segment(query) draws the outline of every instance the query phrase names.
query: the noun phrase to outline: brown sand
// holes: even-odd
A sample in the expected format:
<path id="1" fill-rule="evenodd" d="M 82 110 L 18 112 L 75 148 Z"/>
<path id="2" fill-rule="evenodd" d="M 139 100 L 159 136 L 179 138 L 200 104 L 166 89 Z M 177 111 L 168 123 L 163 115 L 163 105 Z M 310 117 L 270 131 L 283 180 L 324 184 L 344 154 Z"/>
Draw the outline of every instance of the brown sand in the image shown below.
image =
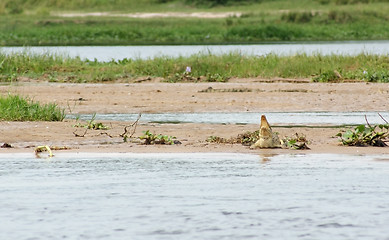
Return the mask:
<path id="1" fill-rule="evenodd" d="M 312 83 L 306 80 L 280 79 L 267 80 L 259 79 L 233 79 L 226 83 L 165 83 L 155 80 L 151 80 L 126 83 L 96 84 L 70 84 L 27 82 L 12 85 L 0 86 L 0 94 L 12 93 L 26 96 L 42 103 L 54 102 L 74 113 L 150 113 L 173 112 L 245 112 L 290 111 L 372 111 L 389 111 L 389 85 L 385 84 L 355 82 L 351 83 Z M 161 124 L 140 122 L 134 136 L 140 136 L 144 130 L 174 136 L 183 143 L 179 145 L 156 145 L 148 146 L 133 142 L 124 143 L 119 135 L 124 132 L 124 127 L 132 122 L 121 122 L 103 121 L 105 125 L 110 126 L 110 130 L 88 130 L 84 137 L 75 137 L 84 133 L 84 129 L 74 127 L 75 120 L 66 120 L 62 122 L 0 122 L 0 144 L 9 143 L 14 148 L 1 148 L 0 153 L 23 152 L 33 152 L 35 147 L 40 145 L 65 146 L 72 152 L 233 152 L 257 154 L 302 153 L 389 154 L 389 147 L 352 147 L 340 146 L 338 139 L 334 135 L 340 130 L 332 128 L 285 128 L 273 126 L 273 130 L 279 132 L 281 137 L 290 136 L 296 133 L 304 134 L 310 142 L 310 150 L 268 149 L 251 150 L 247 147 L 239 144 L 218 144 L 205 142 L 210 135 L 229 138 L 248 131 L 253 131 L 259 129 L 260 115 L 258 115 L 258 124 L 241 125 L 203 124 Z"/>

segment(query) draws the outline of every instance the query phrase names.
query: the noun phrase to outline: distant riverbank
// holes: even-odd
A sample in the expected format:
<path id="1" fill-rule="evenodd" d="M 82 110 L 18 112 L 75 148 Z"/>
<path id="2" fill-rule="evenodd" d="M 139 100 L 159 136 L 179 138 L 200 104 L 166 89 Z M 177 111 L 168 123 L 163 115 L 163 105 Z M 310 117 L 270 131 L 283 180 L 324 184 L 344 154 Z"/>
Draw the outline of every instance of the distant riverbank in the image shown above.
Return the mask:
<path id="1" fill-rule="evenodd" d="M 269 42 L 304 41 L 339 41 L 362 40 L 389 40 L 389 30 L 387 13 L 389 9 L 388 4 L 383 1 L 366 2 L 339 4 L 334 1 L 323 3 L 325 1 L 281 1 L 261 1 L 261 3 L 243 4 L 228 6 L 218 6 L 211 8 L 204 8 L 175 3 L 168 1 L 164 3 L 139 3 L 131 1 L 121 6 L 113 4 L 98 7 L 73 4 L 64 4 L 62 8 L 49 5 L 42 10 L 36 6 L 20 5 L 20 12 L 16 11 L 12 14 L 0 14 L 0 46 L 91 46 L 102 45 L 106 46 L 119 45 L 173 45 L 222 44 L 255 44 Z"/>

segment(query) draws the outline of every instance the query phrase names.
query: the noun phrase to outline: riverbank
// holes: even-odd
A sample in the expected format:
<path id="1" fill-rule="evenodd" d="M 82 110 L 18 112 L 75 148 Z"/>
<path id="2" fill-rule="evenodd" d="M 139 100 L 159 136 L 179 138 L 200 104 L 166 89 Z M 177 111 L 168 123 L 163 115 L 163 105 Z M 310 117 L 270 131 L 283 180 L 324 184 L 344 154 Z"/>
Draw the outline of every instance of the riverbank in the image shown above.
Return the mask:
<path id="1" fill-rule="evenodd" d="M 362 16 L 360 20 L 343 23 L 340 23 L 325 19 L 310 23 L 295 23 L 282 20 L 281 14 L 277 19 L 262 20 L 262 14 L 254 14 L 247 17 L 209 18 L 205 19 L 191 18 L 152 18 L 148 19 L 117 17 L 101 17 L 95 16 L 85 17 L 25 16 L 0 16 L 0 46 L 108 46 L 131 45 L 176 45 L 223 44 L 252 44 L 274 42 L 307 41 L 339 41 L 362 40 L 388 40 L 389 35 L 385 18 L 374 20 L 374 25 L 364 21 L 367 16 Z M 343 16 L 341 11 L 335 11 L 335 15 Z M 350 16 L 357 13 L 349 13 Z"/>
<path id="2" fill-rule="evenodd" d="M 54 8 L 52 3 L 41 4 L 41 10 L 35 3 L 13 4 L 17 10 L 13 12 L 9 10 L 0 8 L 0 46 L 78 46 L 87 45 L 91 46 L 102 45 L 108 46 L 117 45 L 175 45 L 190 44 L 194 45 L 205 44 L 241 44 L 296 41 L 339 41 L 362 40 L 389 40 L 389 33 L 387 23 L 388 6 L 385 2 L 358 2 L 339 4 L 333 1 L 322 4 L 318 1 L 283 1 L 261 1 L 261 3 L 243 4 L 205 8 L 176 3 L 169 1 L 165 3 L 141 3 L 134 1 L 127 3 L 107 4 L 99 7 L 91 5 L 76 3 L 71 4 L 67 2 Z M 2 11 L 10 14 L 1 14 Z"/>
<path id="3" fill-rule="evenodd" d="M 253 78 L 251 79 L 232 79 L 227 83 L 166 83 L 153 79 L 138 83 L 84 84 L 37 83 L 31 82 L 0 86 L 0 94 L 11 93 L 29 97 L 42 103 L 54 102 L 73 114 L 96 113 L 149 113 L 172 112 L 255 112 L 326 111 L 372 111 L 383 112 L 389 109 L 387 84 L 358 82 L 350 83 L 313 83 L 309 81 L 294 79 L 277 79 L 269 80 Z M 75 127 L 76 123 L 86 124 L 75 120 L 66 120 L 62 122 L 0 122 L 0 143 L 7 143 L 15 148 L 1 148 L 0 153 L 21 152 L 33 152 L 36 146 L 45 145 L 68 148 L 68 152 L 230 152 L 260 154 L 301 153 L 335 153 L 358 154 L 389 154 L 389 148 L 367 147 L 352 147 L 340 146 L 336 134 L 342 129 L 317 127 L 293 127 L 289 128 L 273 126 L 274 131 L 278 131 L 281 137 L 288 136 L 292 137 L 295 133 L 302 134 L 310 141 L 309 146 L 312 150 L 266 149 L 252 150 L 240 144 L 220 144 L 207 142 L 208 136 L 216 136 L 230 138 L 249 131 L 258 130 L 260 116 L 258 116 L 258 124 L 236 125 L 180 123 L 176 124 L 140 122 L 133 137 L 140 137 L 146 129 L 153 133 L 177 137 L 181 144 L 171 145 L 142 145 L 137 142 L 123 142 L 121 135 L 124 131 L 124 127 L 130 125 L 133 121 L 120 122 L 114 121 L 102 121 L 103 125 L 108 126 L 109 130 L 89 130 L 85 133 L 85 128 Z M 365 124 L 365 118 L 360 119 L 361 124 Z"/>

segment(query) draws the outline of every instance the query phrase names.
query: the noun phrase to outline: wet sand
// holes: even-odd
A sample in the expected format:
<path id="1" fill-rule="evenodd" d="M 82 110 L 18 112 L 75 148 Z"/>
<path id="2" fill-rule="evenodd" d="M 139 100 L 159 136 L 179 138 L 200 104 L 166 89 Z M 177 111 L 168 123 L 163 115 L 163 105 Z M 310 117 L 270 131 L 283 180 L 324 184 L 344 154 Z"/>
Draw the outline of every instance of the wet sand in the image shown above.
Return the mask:
<path id="1" fill-rule="evenodd" d="M 303 79 L 233 79 L 226 83 L 164 83 L 157 79 L 147 80 L 139 79 L 131 82 L 99 84 L 75 84 L 38 82 L 30 81 L 16 84 L 0 86 L 0 93 L 4 95 L 9 93 L 22 95 L 43 103 L 54 102 L 65 108 L 67 113 L 79 114 L 92 113 L 152 113 L 175 112 L 249 112 L 334 111 L 374 111 L 381 112 L 389 110 L 389 88 L 387 84 L 354 82 L 350 83 L 313 83 Z M 124 132 L 124 127 L 132 122 L 103 121 L 109 130 L 88 130 L 82 138 L 75 135 L 84 135 L 85 129 L 74 127 L 76 120 L 66 120 L 62 122 L 0 122 L 0 144 L 9 143 L 14 148 L 0 148 L 0 153 L 25 152 L 33 152 L 36 146 L 43 145 L 66 147 L 68 152 L 224 152 L 259 154 L 302 153 L 388 154 L 389 147 L 353 147 L 341 146 L 336 135 L 340 129 L 317 127 L 313 128 L 297 127 L 288 128 L 273 126 L 273 130 L 279 132 L 281 138 L 285 136 L 292 136 L 296 133 L 304 134 L 309 141 L 310 150 L 270 149 L 262 149 L 252 150 L 240 144 L 222 144 L 210 143 L 206 141 L 209 136 L 216 136 L 231 138 L 247 131 L 253 131 L 259 128 L 260 115 L 258 115 L 258 124 L 239 125 L 233 124 L 196 124 L 192 123 L 172 124 L 144 123 L 141 118 L 133 137 L 142 136 L 142 131 L 149 130 L 154 133 L 175 136 L 183 144 L 171 145 L 142 145 L 137 142 L 123 142 L 123 138 L 118 136 Z M 365 121 L 361 118 L 361 125 Z"/>

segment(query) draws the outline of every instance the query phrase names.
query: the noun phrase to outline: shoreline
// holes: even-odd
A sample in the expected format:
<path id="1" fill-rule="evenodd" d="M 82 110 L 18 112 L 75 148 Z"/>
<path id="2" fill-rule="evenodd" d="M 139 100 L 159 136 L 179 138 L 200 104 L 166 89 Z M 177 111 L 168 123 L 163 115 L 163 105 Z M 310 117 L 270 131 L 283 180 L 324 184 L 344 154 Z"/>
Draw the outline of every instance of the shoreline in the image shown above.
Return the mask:
<path id="1" fill-rule="evenodd" d="M 65 109 L 67 113 L 78 114 L 109 113 L 201 112 L 251 112 L 262 113 L 271 111 L 275 112 L 302 111 L 331 111 L 336 112 L 347 111 L 389 111 L 389 93 L 387 84 L 377 83 L 366 84 L 361 82 L 347 83 L 313 83 L 305 81 L 280 81 L 264 82 L 259 79 L 234 79 L 226 83 L 165 83 L 156 81 L 136 83 L 120 83 L 92 84 L 20 83 L 10 86 L 0 85 L 0 94 L 16 94 L 30 98 L 41 103 L 54 103 Z M 143 131 L 175 137 L 183 144 L 177 145 L 139 145 L 139 143 L 123 143 L 122 135 L 125 126 L 131 125 L 134 121 L 99 121 L 110 128 L 106 130 L 88 130 L 84 137 L 76 137 L 84 133 L 84 129 L 75 127 L 77 120 L 67 119 L 61 122 L 16 122 L 0 121 L 0 144 L 7 143 L 13 145 L 13 149 L 0 148 L 0 153 L 34 153 L 34 147 L 44 145 L 71 148 L 67 150 L 54 150 L 54 155 L 58 152 L 80 152 L 113 153 L 117 152 L 140 153 L 185 153 L 194 152 L 213 153 L 282 154 L 308 154 L 323 153 L 346 154 L 389 154 L 389 147 L 357 147 L 341 146 L 337 137 L 333 137 L 343 128 L 311 127 L 283 127 L 269 122 L 275 132 L 279 133 L 280 138 L 287 136 L 291 137 L 296 133 L 306 135 L 311 150 L 265 149 L 252 150 L 240 144 L 219 144 L 206 142 L 208 137 L 215 136 L 230 139 L 248 131 L 252 132 L 259 129 L 260 114 L 258 114 L 258 124 L 217 124 L 195 123 L 150 123 L 140 121 L 133 137 L 140 137 Z M 248 89 L 261 91 L 242 92 L 229 91 L 235 89 Z M 210 87 L 224 91 L 200 92 Z M 360 118 L 361 124 L 365 124 L 365 119 Z M 88 121 L 78 121 L 83 124 Z"/>
<path id="2" fill-rule="evenodd" d="M 141 123 L 135 131 L 133 140 L 125 143 L 120 135 L 123 131 L 123 126 L 128 125 L 128 122 L 112 122 L 104 121 L 103 125 L 110 126 L 110 130 L 88 130 L 84 137 L 75 137 L 75 133 L 81 135 L 86 131 L 82 128 L 74 128 L 75 121 L 65 121 L 60 123 L 44 122 L 0 122 L 0 128 L 1 132 L 11 136 L 3 138 L 3 142 L 9 143 L 14 148 L 0 148 L 0 154 L 5 153 L 31 153 L 33 156 L 35 147 L 45 145 L 52 147 L 53 154 L 62 153 L 119 153 L 217 153 L 263 155 L 302 154 L 350 154 L 354 155 L 389 154 L 389 147 L 353 147 L 340 145 L 338 138 L 334 137 L 340 129 L 336 128 L 287 128 L 272 126 L 273 130 L 279 133 L 280 138 L 298 133 L 307 136 L 309 150 L 299 150 L 279 148 L 271 149 L 252 149 L 241 144 L 217 143 L 206 142 L 209 136 L 220 136 L 228 139 L 249 131 L 256 131 L 260 126 L 256 124 L 239 125 L 229 124 L 196 124 L 192 123 L 178 124 L 167 124 Z M 177 137 L 181 144 L 169 145 L 143 145 L 138 138 L 146 130 L 156 134 L 164 134 Z M 57 150 L 53 148 L 66 148 L 65 150 Z"/>

